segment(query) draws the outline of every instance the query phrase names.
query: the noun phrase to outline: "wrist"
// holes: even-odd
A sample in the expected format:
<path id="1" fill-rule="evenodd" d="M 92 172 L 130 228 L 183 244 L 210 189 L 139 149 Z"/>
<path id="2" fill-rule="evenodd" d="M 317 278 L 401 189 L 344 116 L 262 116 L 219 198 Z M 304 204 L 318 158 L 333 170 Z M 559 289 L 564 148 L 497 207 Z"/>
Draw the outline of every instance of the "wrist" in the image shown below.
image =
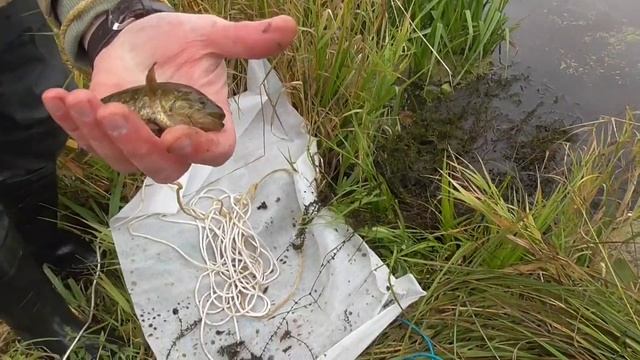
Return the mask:
<path id="1" fill-rule="evenodd" d="M 135 1 L 127 0 L 120 0 L 114 7 L 96 17 L 86 31 L 82 39 L 83 44 L 89 57 L 89 61 L 92 67 L 99 53 L 105 48 L 118 36 L 121 31 L 133 22 L 152 14 L 163 12 L 174 12 L 173 8 L 163 1 L 159 0 L 139 0 Z"/>

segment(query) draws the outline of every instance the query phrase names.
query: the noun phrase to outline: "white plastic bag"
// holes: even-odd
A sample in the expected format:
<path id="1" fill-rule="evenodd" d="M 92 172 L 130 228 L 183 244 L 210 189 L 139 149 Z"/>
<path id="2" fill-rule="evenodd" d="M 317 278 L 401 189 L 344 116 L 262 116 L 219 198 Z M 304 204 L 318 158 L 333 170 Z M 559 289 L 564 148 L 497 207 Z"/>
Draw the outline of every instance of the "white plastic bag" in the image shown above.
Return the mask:
<path id="1" fill-rule="evenodd" d="M 134 199 L 110 222 L 123 273 L 146 337 L 158 359 L 206 359 L 202 346 L 216 359 L 355 359 L 401 311 L 388 290 L 388 270 L 360 237 L 328 211 L 317 206 L 315 187 L 315 141 L 306 133 L 303 120 L 287 100 L 281 83 L 266 61 L 251 60 L 248 69 L 248 91 L 230 100 L 238 136 L 237 149 L 230 161 L 218 168 L 195 165 L 180 179 L 186 201 L 205 187 L 213 185 L 238 193 L 248 191 L 250 186 L 263 179 L 257 188 L 250 221 L 263 243 L 277 258 L 281 276 L 269 286 L 266 294 L 274 304 L 274 313 L 265 319 L 238 318 L 239 335 L 232 321 L 218 327 L 203 326 L 204 344 L 200 342 L 201 319 L 194 300 L 194 287 L 202 270 L 187 261 L 174 248 L 132 234 L 129 225 L 135 222 L 132 230 L 168 241 L 195 259 L 201 259 L 194 226 L 172 224 L 160 219 L 160 215 L 175 219 L 187 219 L 186 215 L 179 212 L 174 185 L 159 185 L 148 179 Z M 391 282 L 402 307 L 406 307 L 425 294 L 411 274 Z"/>

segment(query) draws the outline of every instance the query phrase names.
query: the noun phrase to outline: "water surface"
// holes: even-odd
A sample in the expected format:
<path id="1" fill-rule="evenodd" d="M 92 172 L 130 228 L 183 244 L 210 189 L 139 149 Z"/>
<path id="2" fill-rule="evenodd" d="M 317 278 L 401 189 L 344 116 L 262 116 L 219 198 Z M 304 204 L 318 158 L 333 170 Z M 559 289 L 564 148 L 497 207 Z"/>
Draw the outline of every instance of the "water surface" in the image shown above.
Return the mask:
<path id="1" fill-rule="evenodd" d="M 565 97 L 570 105 L 570 109 L 586 121 L 596 120 L 600 115 L 620 116 L 628 105 L 636 111 L 640 106 L 640 0 L 511 0 L 506 13 L 510 18 L 510 24 L 519 26 L 511 37 L 516 48 L 512 49 L 511 72 L 527 73 L 533 78 L 550 86 L 554 92 Z"/>

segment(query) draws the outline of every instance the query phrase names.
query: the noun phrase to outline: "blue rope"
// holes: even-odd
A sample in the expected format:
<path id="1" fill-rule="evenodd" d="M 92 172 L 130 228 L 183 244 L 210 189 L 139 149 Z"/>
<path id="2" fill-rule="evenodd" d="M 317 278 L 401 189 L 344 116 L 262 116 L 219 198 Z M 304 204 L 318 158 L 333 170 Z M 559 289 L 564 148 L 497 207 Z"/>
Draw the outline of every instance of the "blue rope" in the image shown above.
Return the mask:
<path id="1" fill-rule="evenodd" d="M 411 328 L 415 332 L 421 336 L 429 348 L 429 352 L 420 352 L 405 356 L 400 359 L 403 360 L 417 360 L 421 359 L 438 360 L 444 360 L 436 354 L 433 343 L 429 337 L 419 328 L 415 325 L 407 320 L 401 318 L 400 321 Z"/>

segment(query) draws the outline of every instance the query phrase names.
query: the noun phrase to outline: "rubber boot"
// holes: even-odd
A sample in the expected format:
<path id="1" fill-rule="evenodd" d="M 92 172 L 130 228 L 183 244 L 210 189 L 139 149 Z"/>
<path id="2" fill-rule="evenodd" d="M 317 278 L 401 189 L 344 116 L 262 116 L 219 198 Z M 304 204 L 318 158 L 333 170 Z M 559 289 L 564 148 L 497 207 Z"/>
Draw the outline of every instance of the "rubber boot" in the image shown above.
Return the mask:
<path id="1" fill-rule="evenodd" d="M 3 320 L 24 340 L 32 340 L 32 345 L 45 348 L 50 352 L 62 357 L 69 348 L 74 338 L 79 332 L 83 324 L 71 311 L 62 297 L 55 289 L 35 260 L 25 250 L 23 240 L 3 207 L 0 203 L 0 294 L 0 314 Z M 90 358 L 98 359 L 95 352 Z"/>

